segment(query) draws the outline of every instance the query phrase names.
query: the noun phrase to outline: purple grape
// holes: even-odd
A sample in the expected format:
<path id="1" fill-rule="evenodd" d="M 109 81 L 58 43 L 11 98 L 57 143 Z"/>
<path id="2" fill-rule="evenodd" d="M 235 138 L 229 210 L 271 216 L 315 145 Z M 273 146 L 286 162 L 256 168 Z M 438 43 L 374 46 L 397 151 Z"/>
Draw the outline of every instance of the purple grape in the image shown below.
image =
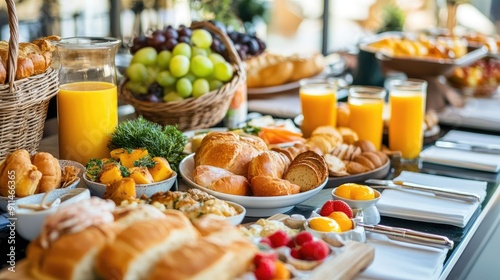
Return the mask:
<path id="1" fill-rule="evenodd" d="M 179 42 L 183 42 L 189 44 L 190 42 L 190 38 L 186 36 L 182 36 L 178 38 L 178 39 Z"/>
<path id="2" fill-rule="evenodd" d="M 238 33 L 233 31 L 228 33 L 229 38 L 234 42 L 232 43 L 236 43 L 238 39 Z"/>
<path id="3" fill-rule="evenodd" d="M 164 34 L 166 38 L 170 38 L 177 39 L 179 36 L 178 32 L 176 31 L 178 30 L 176 30 L 172 28 L 173 29 L 167 29 L 163 31 L 163 35 Z"/>
<path id="4" fill-rule="evenodd" d="M 258 40 L 252 39 L 245 45 L 248 47 L 248 53 L 251 55 L 256 55 L 259 50 L 259 45 L 257 41 Z"/>
<path id="5" fill-rule="evenodd" d="M 165 41 L 165 45 L 167 49 L 167 50 L 172 51 L 174 47 L 178 44 L 178 41 L 176 39 L 170 38 L 171 39 L 167 39 L 166 43 Z"/>
<path id="6" fill-rule="evenodd" d="M 158 47 L 164 44 L 165 44 L 166 40 L 167 40 L 163 34 L 159 31 L 156 31 L 152 33 L 151 37 L 148 38 L 148 43 L 149 45 L 154 47 Z"/>
<path id="7" fill-rule="evenodd" d="M 162 102 L 162 99 L 157 96 L 158 95 L 152 94 L 146 94 L 145 96 L 144 94 L 143 100 L 146 101 L 155 103 Z"/>
<path id="8" fill-rule="evenodd" d="M 138 45 L 134 45 L 130 47 L 130 52 L 131 54 L 135 54 L 138 50 L 142 48 L 143 46 Z"/>
<path id="9" fill-rule="evenodd" d="M 140 36 L 134 38 L 132 42 L 135 47 L 135 45 L 140 46 L 146 46 L 148 42 L 148 38 L 144 35 L 140 35 Z"/>
<path id="10" fill-rule="evenodd" d="M 237 52 L 241 59 L 244 60 L 248 57 L 247 56 L 246 52 L 244 52 L 244 51 L 240 49 L 241 50 L 237 50 Z"/>
<path id="11" fill-rule="evenodd" d="M 192 30 L 190 28 L 184 27 L 185 28 L 180 28 L 178 29 L 178 33 L 179 37 L 185 36 L 187 37 L 191 37 L 192 33 Z"/>

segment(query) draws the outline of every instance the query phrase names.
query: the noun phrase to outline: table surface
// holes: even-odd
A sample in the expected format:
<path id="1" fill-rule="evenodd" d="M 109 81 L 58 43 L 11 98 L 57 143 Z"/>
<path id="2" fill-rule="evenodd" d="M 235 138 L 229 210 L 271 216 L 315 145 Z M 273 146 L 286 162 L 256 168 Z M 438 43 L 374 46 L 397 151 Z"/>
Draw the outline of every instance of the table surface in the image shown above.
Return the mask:
<path id="1" fill-rule="evenodd" d="M 478 211 L 464 228 L 460 228 L 453 226 L 412 221 L 387 217 L 382 216 L 381 224 L 391 226 L 407 228 L 429 233 L 443 235 L 454 241 L 455 245 L 448 253 L 440 279 L 445 279 L 448 275 L 474 234 L 488 212 L 492 208 L 493 204 L 500 196 L 500 188 L 498 188 L 500 181 L 497 176 L 492 178 L 490 174 L 483 174 L 491 177 L 485 176 L 482 180 L 488 180 L 487 190 L 487 194 L 485 199 Z M 292 214 L 299 213 L 307 216 L 313 209 L 323 204 L 326 200 L 331 199 L 331 188 L 321 190 L 317 195 L 297 206 L 285 214 Z M 428 173 L 434 173 L 441 174 L 441 170 L 435 169 L 431 166 L 426 165 L 420 166 L 399 164 L 397 160 L 393 160 L 391 170 L 387 178 L 394 178 L 403 170 L 420 171 Z M 55 134 L 42 139 L 39 150 L 48 152 L 58 157 L 58 142 L 57 135 Z M 17 235 L 16 249 L 19 250 L 16 254 L 19 259 L 25 257 L 24 248 L 27 246 L 28 242 Z M 474 174 L 474 178 L 479 179 L 483 178 L 475 172 L 459 169 L 452 168 L 453 174 L 464 175 L 460 177 L 470 178 L 470 174 Z M 7 233 L 0 233 L 0 244 L 6 243 L 7 237 Z M 186 185 L 180 178 L 179 183 L 180 189 L 184 189 Z M 246 218 L 244 222 L 252 222 L 258 218 Z M 6 253 L 0 256 L 5 259 Z M 3 265 L 7 261 L 2 261 Z"/>

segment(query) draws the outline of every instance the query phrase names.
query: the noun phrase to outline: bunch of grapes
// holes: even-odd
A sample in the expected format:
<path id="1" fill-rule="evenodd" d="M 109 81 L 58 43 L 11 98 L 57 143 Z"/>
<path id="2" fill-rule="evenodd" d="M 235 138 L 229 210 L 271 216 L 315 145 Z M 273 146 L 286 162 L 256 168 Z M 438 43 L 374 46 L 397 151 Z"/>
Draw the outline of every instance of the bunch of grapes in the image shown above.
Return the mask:
<path id="1" fill-rule="evenodd" d="M 177 30 L 171 27 L 152 32 L 150 36 L 141 36 L 134 39 L 131 49 L 133 56 L 130 64 L 125 73 L 128 79 L 124 87 L 133 92 L 137 99 L 153 102 L 163 102 L 180 101 L 192 97 L 197 98 L 212 90 L 219 89 L 225 83 L 231 80 L 233 76 L 233 67 L 219 54 L 212 51 L 211 47 L 213 40 L 211 33 L 203 29 L 192 30 L 184 26 L 180 26 Z"/>

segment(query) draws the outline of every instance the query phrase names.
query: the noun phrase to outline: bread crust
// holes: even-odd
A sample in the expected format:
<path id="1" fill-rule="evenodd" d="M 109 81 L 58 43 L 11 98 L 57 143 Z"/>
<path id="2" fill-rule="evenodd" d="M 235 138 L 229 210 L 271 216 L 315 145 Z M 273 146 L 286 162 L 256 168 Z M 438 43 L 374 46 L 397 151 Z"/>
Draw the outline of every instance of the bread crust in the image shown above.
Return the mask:
<path id="1" fill-rule="evenodd" d="M 38 185 L 43 175 L 36 166 L 31 163 L 31 159 L 29 153 L 23 149 L 21 150 L 17 150 L 11 153 L 0 165 L 0 195 L 5 196 L 9 196 L 9 190 L 10 192 L 9 183 L 13 179 L 15 183 L 15 197 L 23 197 L 35 194 Z"/>
<path id="2" fill-rule="evenodd" d="M 58 160 L 49 153 L 43 152 L 39 152 L 32 156 L 31 162 L 38 168 L 38 170 L 42 173 L 42 177 L 39 182 L 36 189 L 35 193 L 42 193 L 47 192 L 60 187 L 61 181 L 62 171 Z"/>
<path id="3" fill-rule="evenodd" d="M 249 182 L 246 177 L 240 175 L 236 175 L 231 172 L 226 170 L 222 168 L 206 165 L 201 165 L 196 167 L 193 173 L 194 181 L 198 184 L 206 188 L 216 191 L 229 194 L 238 195 L 250 195 L 251 193 Z"/>
<path id="4" fill-rule="evenodd" d="M 267 150 L 269 151 L 264 151 L 259 154 L 250 161 L 248 169 L 248 180 L 251 181 L 254 176 L 268 176 L 276 178 L 282 178 L 284 173 L 289 166 L 291 162 L 287 156 L 278 152 L 271 150 Z"/>
<path id="5" fill-rule="evenodd" d="M 266 176 L 256 176 L 252 178 L 251 184 L 252 192 L 254 196 L 280 196 L 287 195 L 296 194 L 300 192 L 300 186 L 299 186 L 288 181 L 283 179 Z"/>

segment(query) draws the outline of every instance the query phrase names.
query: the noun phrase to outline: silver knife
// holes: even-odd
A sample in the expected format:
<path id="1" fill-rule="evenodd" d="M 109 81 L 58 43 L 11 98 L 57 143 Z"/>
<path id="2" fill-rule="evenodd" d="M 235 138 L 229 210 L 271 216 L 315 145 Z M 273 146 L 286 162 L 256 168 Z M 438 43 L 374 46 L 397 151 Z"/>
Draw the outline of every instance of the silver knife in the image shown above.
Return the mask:
<path id="1" fill-rule="evenodd" d="M 407 182 L 399 181 L 383 180 L 369 179 L 364 182 L 371 184 L 381 185 L 388 188 L 396 189 L 400 188 L 402 189 L 419 190 L 417 191 L 431 192 L 437 196 L 460 200 L 465 201 L 480 202 L 480 196 L 476 194 L 454 190 L 447 189 L 419 184 Z M 371 186 L 374 188 L 382 188 L 379 186 Z"/>
<path id="2" fill-rule="evenodd" d="M 481 153 L 500 154 L 500 146 L 496 145 L 480 144 L 470 144 L 461 142 L 453 141 L 441 140 L 439 140 L 435 142 L 435 146 L 443 148 L 454 149 L 464 150 L 469 151 Z"/>
<path id="3" fill-rule="evenodd" d="M 368 225 L 361 223 L 357 223 L 358 225 L 364 227 L 365 231 L 371 232 L 378 233 L 386 235 L 391 239 L 413 243 L 435 247 L 442 248 L 452 249 L 454 246 L 454 242 L 445 236 L 438 235 L 421 232 L 404 228 L 384 226 L 385 225 Z"/>

